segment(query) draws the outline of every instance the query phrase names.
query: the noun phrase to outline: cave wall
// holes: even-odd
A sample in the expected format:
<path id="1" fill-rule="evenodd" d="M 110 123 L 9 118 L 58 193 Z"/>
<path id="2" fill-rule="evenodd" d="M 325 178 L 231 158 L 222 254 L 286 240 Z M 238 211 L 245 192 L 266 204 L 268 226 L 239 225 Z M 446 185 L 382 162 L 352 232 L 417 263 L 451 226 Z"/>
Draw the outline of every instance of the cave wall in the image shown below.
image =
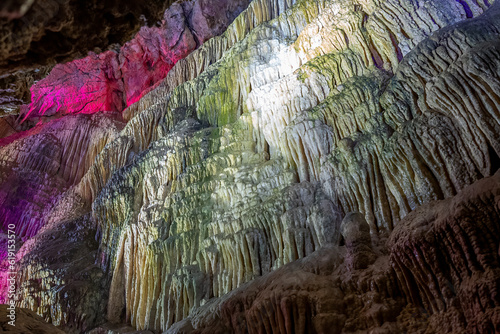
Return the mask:
<path id="1" fill-rule="evenodd" d="M 70 332 L 82 332 L 112 324 L 128 324 L 138 329 L 178 333 L 348 333 L 374 331 L 386 333 L 415 332 L 491 333 L 499 331 L 499 217 L 500 117 L 500 6 L 492 1 L 330 0 L 205 1 L 176 2 L 166 10 L 161 27 L 145 27 L 121 48 L 60 65 L 30 89 L 36 98 L 23 110 L 23 118 L 41 123 L 31 129 L 0 138 L 0 218 L 3 226 L 14 220 L 22 245 L 18 252 L 20 298 L 18 305 L 36 311 L 48 321 Z"/>
<path id="2" fill-rule="evenodd" d="M 4 0 L 0 5 L 0 116 L 11 115 L 18 116 L 20 105 L 31 102 L 30 86 L 46 77 L 57 63 L 63 63 L 86 56 L 88 52 L 101 52 L 108 49 L 115 49 L 132 38 L 142 25 L 155 26 L 171 1 L 111 1 L 37 0 Z"/>

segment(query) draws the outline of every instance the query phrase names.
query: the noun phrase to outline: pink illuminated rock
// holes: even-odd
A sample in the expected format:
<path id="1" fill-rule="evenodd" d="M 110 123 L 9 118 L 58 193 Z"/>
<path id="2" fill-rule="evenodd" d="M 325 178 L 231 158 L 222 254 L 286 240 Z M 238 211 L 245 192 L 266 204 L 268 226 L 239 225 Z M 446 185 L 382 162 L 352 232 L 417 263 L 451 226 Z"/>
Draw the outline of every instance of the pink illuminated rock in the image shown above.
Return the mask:
<path id="1" fill-rule="evenodd" d="M 56 66 L 46 78 L 31 87 L 32 100 L 31 104 L 22 106 L 21 111 L 25 119 L 47 116 L 80 113 L 88 114 L 109 111 L 121 111 L 126 107 L 136 102 L 154 85 L 164 78 L 177 61 L 184 58 L 204 42 L 214 36 L 221 34 L 227 27 L 246 7 L 250 1 L 246 0 L 231 1 L 226 0 L 177 1 L 166 10 L 160 27 L 143 27 L 132 40 L 124 45 L 119 52 L 108 51 L 98 55 L 92 53 L 84 58 Z"/>
<path id="2" fill-rule="evenodd" d="M 133 40 L 125 44 L 120 53 L 120 66 L 121 64 L 127 106 L 139 100 L 143 91 L 165 77 L 178 60 L 183 58 L 193 51 L 198 46 L 193 35 L 186 24 L 186 19 L 183 8 L 180 4 L 176 3 L 169 8 L 165 13 L 163 22 L 161 27 L 143 27 Z"/>
<path id="3" fill-rule="evenodd" d="M 6 230 L 8 223 L 16 223 L 15 233 L 20 238 L 32 238 L 47 221 L 46 210 L 50 210 L 57 200 L 58 196 L 70 187 L 80 181 L 92 164 L 96 156 L 108 142 L 112 141 L 123 127 L 123 123 L 114 119 L 113 115 L 95 114 L 97 115 L 73 115 L 51 121 L 45 124 L 41 124 L 31 129 L 0 140 L 0 228 Z"/>
<path id="4" fill-rule="evenodd" d="M 32 102 L 25 111 L 25 118 L 37 116 L 51 116 L 57 114 L 64 114 L 81 113 L 90 114 L 99 111 L 120 111 L 123 107 L 121 74 L 118 61 L 118 55 L 112 51 L 108 51 L 99 55 L 91 54 L 85 58 L 76 60 L 68 63 L 56 65 L 49 75 L 31 88 L 32 96 Z"/>

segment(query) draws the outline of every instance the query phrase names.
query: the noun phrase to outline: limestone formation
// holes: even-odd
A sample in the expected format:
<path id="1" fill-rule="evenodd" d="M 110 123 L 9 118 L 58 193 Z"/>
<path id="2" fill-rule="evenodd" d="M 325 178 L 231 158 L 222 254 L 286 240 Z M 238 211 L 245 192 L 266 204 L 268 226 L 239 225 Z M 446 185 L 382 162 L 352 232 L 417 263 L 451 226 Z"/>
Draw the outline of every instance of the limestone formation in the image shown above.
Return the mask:
<path id="1" fill-rule="evenodd" d="M 160 27 L 143 27 L 134 38 L 121 47 L 55 66 L 48 76 L 31 87 L 33 101 L 23 111 L 24 122 L 0 119 L 0 220 L 5 236 L 8 223 L 16 223 L 19 298 L 16 305 L 34 310 L 47 321 L 70 333 L 125 333 L 133 330 L 157 333 L 500 333 L 500 300 L 497 293 L 500 269 L 500 86 L 500 4 L 492 1 L 336 0 L 269 0 L 237 1 L 193 0 L 176 2 L 166 10 Z M 1 253 L 0 268 L 5 272 L 5 255 Z"/>
<path id="2" fill-rule="evenodd" d="M 60 0 L 5 0 L 0 5 L 0 66 L 4 69 L 6 64 L 27 63 L 33 61 L 39 64 L 49 59 L 67 56 L 79 52 L 84 54 L 89 50 L 96 48 L 104 48 L 113 43 L 123 43 L 130 39 L 141 24 L 138 16 L 142 15 L 152 20 L 153 24 L 161 17 L 163 6 L 170 3 L 166 1 L 144 1 L 140 3 L 132 1 L 108 1 L 104 2 L 94 1 L 83 2 Z M 81 43 L 74 43 L 79 39 Z"/>
<path id="3" fill-rule="evenodd" d="M 118 45 L 129 41 L 143 25 L 153 26 L 160 20 L 165 9 L 172 1 L 116 1 L 112 0 L 100 1 L 50 0 L 2 0 L 0 4 L 0 117 L 4 114 L 19 115 L 19 106 L 31 102 L 30 88 L 34 82 L 43 79 L 57 63 L 65 62 L 85 57 L 89 51 L 98 52 L 108 49 L 115 49 Z"/>
<path id="4" fill-rule="evenodd" d="M 127 106 L 139 100 L 145 91 L 165 77 L 178 60 L 184 58 L 206 40 L 218 34 L 222 33 L 247 4 L 249 0 L 228 1 L 216 1 L 212 0 L 198 1 L 176 1 L 165 12 L 160 27 L 142 27 L 135 37 L 117 51 L 111 50 L 98 55 L 91 53 L 87 57 L 64 64 L 57 64 L 49 75 L 31 87 L 31 103 L 20 107 L 24 120 L 29 118 L 77 113 L 90 114 L 103 111 L 120 112 Z"/>
<path id="5" fill-rule="evenodd" d="M 12 326 L 7 323 L 8 318 L 6 317 L 8 313 L 6 305 L 0 305 L 0 328 L 3 333 L 16 334 L 64 334 L 64 332 L 53 325 L 47 323 L 43 321 L 41 317 L 31 310 L 27 309 L 16 308 L 16 315 L 17 317 L 16 326 Z"/>
<path id="6" fill-rule="evenodd" d="M 249 283 L 201 307 L 184 320 L 171 327 L 166 333 L 353 333 L 377 331 L 385 333 L 493 333 L 499 331 L 498 310 L 500 300 L 495 292 L 499 281 L 498 260 L 499 239 L 491 236 L 498 232 L 500 215 L 498 200 L 500 192 L 500 172 L 492 177 L 479 181 L 452 198 L 423 206 L 405 217 L 395 229 L 387 243 L 389 254 L 378 253 L 376 261 L 365 268 L 351 268 L 348 259 L 349 246 L 328 246 Z M 346 222 L 359 225 L 363 217 L 350 215 Z M 493 233 L 485 235 L 484 230 Z"/>
<path id="7" fill-rule="evenodd" d="M 2 185 L 0 189 L 0 221 L 3 227 L 13 220 L 16 224 L 16 235 L 20 238 L 35 236 L 48 217 L 44 214 L 54 206 L 59 195 L 71 186 L 78 183 L 101 150 L 116 137 L 119 130 L 123 127 L 122 123 L 100 115 L 91 116 L 83 115 L 76 115 L 44 124 L 27 131 L 2 139 L 0 150 L 0 181 Z"/>
<path id="8" fill-rule="evenodd" d="M 340 227 L 346 248 L 345 261 L 347 265 L 350 269 L 362 269 L 366 268 L 375 261 L 376 256 L 372 248 L 372 241 L 370 235 L 370 228 L 364 217 L 361 213 L 348 213 L 345 217 Z"/>

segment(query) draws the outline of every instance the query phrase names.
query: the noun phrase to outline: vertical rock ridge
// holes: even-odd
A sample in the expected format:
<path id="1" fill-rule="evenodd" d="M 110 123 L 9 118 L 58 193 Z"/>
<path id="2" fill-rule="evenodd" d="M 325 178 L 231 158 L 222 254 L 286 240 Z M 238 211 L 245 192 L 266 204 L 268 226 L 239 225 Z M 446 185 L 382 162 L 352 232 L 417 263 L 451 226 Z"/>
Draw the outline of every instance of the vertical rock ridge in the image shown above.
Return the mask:
<path id="1" fill-rule="evenodd" d="M 0 218 L 3 228 L 11 221 L 16 221 L 16 231 L 18 236 L 28 238 L 34 236 L 43 225 L 55 199 L 67 189 L 80 181 L 84 174 L 90 167 L 98 154 L 109 142 L 113 142 L 117 133 L 123 126 L 121 122 L 100 116 L 92 117 L 81 115 L 54 121 L 40 126 L 24 134 L 16 140 L 10 142 L 9 138 L 4 139 L 4 145 L 0 147 L 2 158 L 1 167 L 2 197 Z M 10 173 L 14 169 L 20 170 L 17 174 Z M 22 184 L 20 193 L 16 184 Z"/>
<path id="2" fill-rule="evenodd" d="M 466 188 L 455 197 L 425 205 L 406 216 L 395 228 L 387 243 L 388 254 L 382 253 L 378 245 L 368 252 L 373 258 L 360 267 L 353 269 L 350 255 L 359 258 L 367 253 L 359 248 L 364 243 L 379 245 L 375 240 L 371 240 L 357 230 L 356 221 L 366 224 L 363 215 L 356 213 L 348 214 L 342 225 L 346 246 L 327 246 L 302 259 L 288 264 L 235 290 L 191 312 L 189 317 L 171 327 L 166 333 L 190 332 L 201 333 L 259 333 L 293 333 L 300 332 L 321 333 L 366 332 L 378 329 L 390 333 L 410 332 L 447 333 L 473 332 L 490 333 L 498 330 L 498 298 L 496 292 L 498 283 L 498 238 L 493 237 L 500 226 L 498 208 L 499 172 Z M 419 307 L 426 311 L 418 311 Z"/>

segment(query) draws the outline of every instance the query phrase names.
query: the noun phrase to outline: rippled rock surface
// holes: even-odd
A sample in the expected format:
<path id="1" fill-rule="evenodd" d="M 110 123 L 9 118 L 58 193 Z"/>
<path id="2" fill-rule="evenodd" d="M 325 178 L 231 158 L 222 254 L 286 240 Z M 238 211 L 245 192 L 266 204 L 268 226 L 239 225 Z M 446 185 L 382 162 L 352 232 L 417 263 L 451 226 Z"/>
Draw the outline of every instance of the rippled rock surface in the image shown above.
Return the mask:
<path id="1" fill-rule="evenodd" d="M 49 76 L 32 87 L 36 97 L 23 116 L 41 122 L 27 131 L 9 130 L 11 119 L 0 124 L 8 132 L 0 141 L 0 219 L 2 226 L 15 221 L 19 248 L 17 255 L 19 306 L 29 308 L 66 332 L 127 332 L 131 330 L 172 333 L 490 333 L 499 332 L 500 232 L 500 105 L 500 5 L 492 1 L 332 0 L 236 1 L 182 1 L 168 7 L 161 28 L 144 28 L 118 52 L 110 51 L 55 67 Z"/>

